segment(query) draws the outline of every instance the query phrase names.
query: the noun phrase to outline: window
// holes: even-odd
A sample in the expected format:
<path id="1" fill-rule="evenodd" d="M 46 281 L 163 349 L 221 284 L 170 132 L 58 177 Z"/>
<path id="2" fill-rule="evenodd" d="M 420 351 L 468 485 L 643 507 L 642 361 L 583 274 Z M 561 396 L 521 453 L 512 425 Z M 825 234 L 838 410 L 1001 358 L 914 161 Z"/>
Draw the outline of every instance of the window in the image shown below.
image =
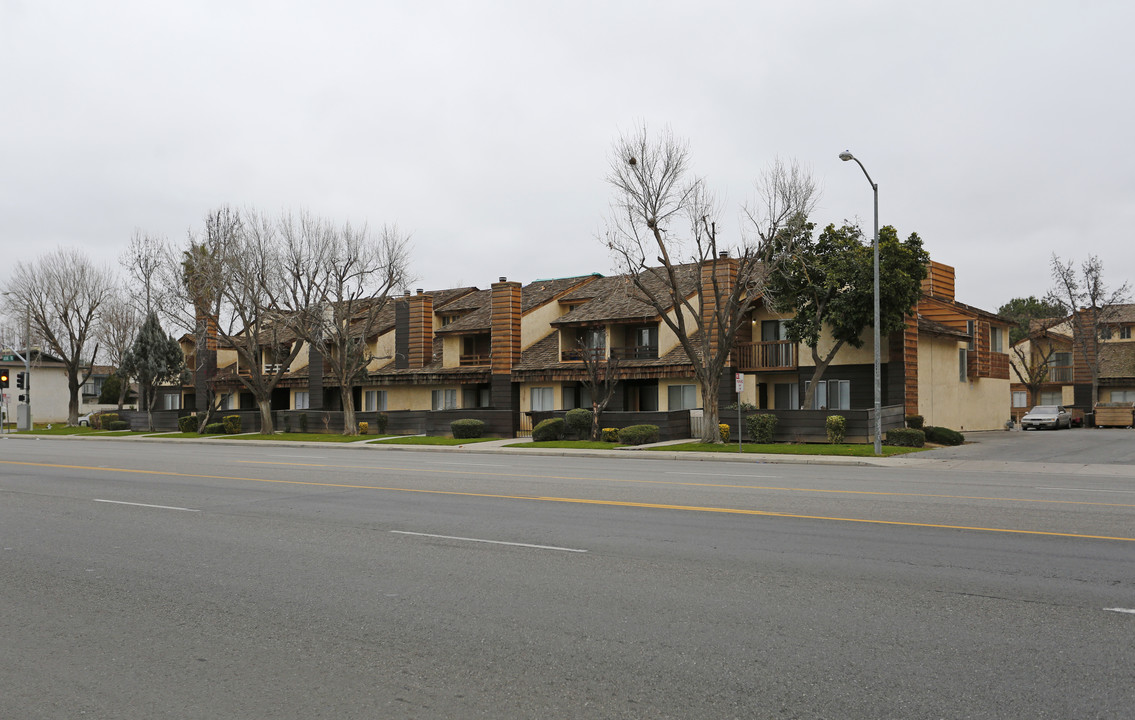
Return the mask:
<path id="1" fill-rule="evenodd" d="M 774 408 L 779 409 L 798 409 L 800 406 L 799 391 L 799 385 L 796 383 L 776 383 L 774 386 Z"/>
<path id="2" fill-rule="evenodd" d="M 967 351 L 974 351 L 976 348 L 976 323 L 972 320 L 966 320 L 966 330 L 970 337 L 967 343 Z"/>
<path id="3" fill-rule="evenodd" d="M 462 389 L 462 408 L 486 408 L 491 406 L 491 390 L 489 387 L 471 386 Z"/>
<path id="4" fill-rule="evenodd" d="M 850 409 L 850 380 L 831 380 L 829 381 L 819 381 L 814 395 L 811 409 Z M 805 384 L 805 392 L 812 383 L 808 380 Z"/>
<path id="5" fill-rule="evenodd" d="M 181 398 L 180 394 L 165 394 L 163 397 L 163 410 L 177 410 L 181 409 Z"/>
<path id="6" fill-rule="evenodd" d="M 309 391 L 295 391 L 294 396 L 293 409 L 309 409 Z"/>
<path id="7" fill-rule="evenodd" d="M 964 348 L 959 349 L 959 380 L 963 382 L 967 381 L 968 377 L 967 375 L 968 351 L 965 347 Z"/>
<path id="8" fill-rule="evenodd" d="M 368 412 L 385 411 L 387 408 L 387 398 L 386 391 L 382 390 L 367 390 L 364 396 L 364 411 Z"/>
<path id="9" fill-rule="evenodd" d="M 1063 401 L 1061 391 L 1057 390 L 1053 391 L 1043 391 L 1039 393 L 1037 405 L 1061 405 Z"/>
<path id="10" fill-rule="evenodd" d="M 1025 391 L 1012 391 L 1012 408 L 1024 408 L 1028 406 L 1028 393 Z"/>
<path id="11" fill-rule="evenodd" d="M 1004 352 L 1003 345 L 1003 340 L 1004 330 L 999 327 L 990 327 L 990 348 L 991 352 L 1002 353 Z"/>
<path id="12" fill-rule="evenodd" d="M 1100 326 L 1099 331 L 1099 339 L 1111 339 L 1112 335 L 1112 327 L 1104 325 L 1106 326 Z"/>
<path id="13" fill-rule="evenodd" d="M 1112 390 L 1110 394 L 1110 402 L 1131 403 L 1135 403 L 1135 390 Z"/>
<path id="14" fill-rule="evenodd" d="M 440 390 L 433 390 L 431 394 L 432 404 L 432 410 L 444 410 L 457 408 L 457 393 L 456 389 L 442 389 Z"/>
<path id="15" fill-rule="evenodd" d="M 1119 339 L 1131 339 L 1132 335 L 1132 326 L 1124 326 L 1119 329 Z"/>
<path id="16" fill-rule="evenodd" d="M 530 398 L 530 409 L 533 411 L 549 411 L 554 410 L 554 403 L 553 388 L 549 387 L 535 387 L 531 389 Z"/>
<path id="17" fill-rule="evenodd" d="M 696 386 L 692 385 L 670 385 L 668 389 L 668 403 L 669 410 L 680 410 L 693 409 L 697 407 L 696 396 Z"/>

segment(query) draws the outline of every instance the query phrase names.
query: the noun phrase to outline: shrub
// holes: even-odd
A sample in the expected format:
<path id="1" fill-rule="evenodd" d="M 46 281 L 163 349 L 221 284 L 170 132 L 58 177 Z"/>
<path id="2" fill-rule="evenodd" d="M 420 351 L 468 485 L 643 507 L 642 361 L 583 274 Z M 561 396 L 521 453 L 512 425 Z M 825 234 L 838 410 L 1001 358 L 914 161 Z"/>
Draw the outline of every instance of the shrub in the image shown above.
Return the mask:
<path id="1" fill-rule="evenodd" d="M 741 401 L 739 407 L 737 401 L 725 407 L 724 409 L 729 410 L 754 411 L 758 409 L 754 404 L 745 401 Z"/>
<path id="2" fill-rule="evenodd" d="M 962 433 L 943 427 L 928 426 L 924 428 L 927 441 L 942 445 L 953 446 L 959 445 L 964 443 L 964 436 Z"/>
<path id="3" fill-rule="evenodd" d="M 130 430 L 130 422 L 116 420 L 108 423 L 104 423 L 107 429 L 113 431 Z"/>
<path id="4" fill-rule="evenodd" d="M 91 419 L 91 427 L 101 429 L 110 429 L 110 424 L 119 421 L 119 415 L 116 413 L 99 413 Z"/>
<path id="5" fill-rule="evenodd" d="M 360 435 L 364 435 L 368 434 L 369 426 L 368 422 L 363 421 L 358 423 L 358 431 Z"/>
<path id="6" fill-rule="evenodd" d="M 601 440 L 604 442 L 619 442 L 619 429 L 615 428 L 603 428 L 601 431 Z"/>
<path id="7" fill-rule="evenodd" d="M 228 416 L 224 416 L 222 420 L 223 427 L 226 434 L 237 434 L 241 432 L 241 421 L 239 416 L 235 415 L 230 415 Z"/>
<path id="8" fill-rule="evenodd" d="M 205 434 L 223 434 L 226 432 L 224 422 L 217 422 L 206 424 L 202 432 Z"/>
<path id="9" fill-rule="evenodd" d="M 593 414 L 591 410 L 584 408 L 577 408 L 568 411 L 564 418 L 567 431 L 580 440 L 589 439 L 593 420 Z"/>
<path id="10" fill-rule="evenodd" d="M 731 432 L 731 428 L 728 424 L 722 423 L 718 425 L 719 435 L 720 438 L 723 443 L 728 443 L 730 438 Z"/>
<path id="11" fill-rule="evenodd" d="M 834 444 L 844 443 L 846 429 L 846 418 L 841 415 L 831 415 L 826 418 L 825 426 L 829 443 Z"/>
<path id="12" fill-rule="evenodd" d="M 549 418 L 542 421 L 535 426 L 532 431 L 532 440 L 538 442 L 563 440 L 565 425 L 563 418 Z"/>
<path id="13" fill-rule="evenodd" d="M 644 424 L 625 427 L 618 432 L 619 442 L 626 445 L 639 445 L 658 442 L 659 438 L 659 429 L 658 425 Z"/>
<path id="14" fill-rule="evenodd" d="M 905 419 L 907 427 L 913 429 L 923 429 L 924 425 L 924 418 L 920 415 L 907 415 Z"/>
<path id="15" fill-rule="evenodd" d="M 764 444 L 772 443 L 778 422 L 778 418 L 772 414 L 765 413 L 749 416 L 747 420 L 748 431 L 751 438 L 754 442 Z"/>
<path id="16" fill-rule="evenodd" d="M 911 447 L 924 447 L 926 436 L 922 429 L 904 429 L 900 428 L 887 431 L 884 438 L 883 444 L 892 446 Z"/>
<path id="17" fill-rule="evenodd" d="M 301 414 L 300 413 L 298 423 L 300 433 L 306 433 L 308 428 L 308 417 L 306 412 L 305 412 Z"/>
<path id="18" fill-rule="evenodd" d="M 389 416 L 384 413 L 379 413 L 376 418 L 375 425 L 375 434 L 382 435 L 386 434 L 389 421 Z"/>
<path id="19" fill-rule="evenodd" d="M 451 422 L 451 429 L 454 438 L 464 439 L 469 438 L 480 438 L 483 432 L 485 423 L 479 419 L 459 419 Z"/>
<path id="20" fill-rule="evenodd" d="M 178 418 L 178 424 L 179 430 L 183 433 L 187 433 L 196 432 L 198 427 L 198 418 L 194 415 L 187 415 Z"/>

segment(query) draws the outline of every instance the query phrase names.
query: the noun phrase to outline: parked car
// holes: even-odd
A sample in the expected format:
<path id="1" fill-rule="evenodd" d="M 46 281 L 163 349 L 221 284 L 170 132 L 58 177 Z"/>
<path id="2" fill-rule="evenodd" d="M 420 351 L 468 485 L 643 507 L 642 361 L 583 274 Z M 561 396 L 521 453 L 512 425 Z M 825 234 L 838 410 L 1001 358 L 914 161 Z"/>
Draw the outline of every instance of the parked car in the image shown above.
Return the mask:
<path id="1" fill-rule="evenodd" d="M 78 422 L 79 426 L 90 426 L 92 416 L 97 414 L 97 411 L 78 416 Z"/>
<path id="2" fill-rule="evenodd" d="M 1063 427 L 1072 428 L 1072 415 L 1062 406 L 1042 405 L 1034 407 L 1022 417 L 1021 422 L 1022 430 L 1047 428 L 1058 429 Z"/>

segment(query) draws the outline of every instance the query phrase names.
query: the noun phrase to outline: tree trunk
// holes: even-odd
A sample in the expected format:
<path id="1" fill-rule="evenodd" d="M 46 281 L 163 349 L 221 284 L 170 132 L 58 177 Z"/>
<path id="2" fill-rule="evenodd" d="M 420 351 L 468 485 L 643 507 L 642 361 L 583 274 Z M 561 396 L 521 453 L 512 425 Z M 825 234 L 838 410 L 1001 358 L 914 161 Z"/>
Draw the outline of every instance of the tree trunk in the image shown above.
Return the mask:
<path id="1" fill-rule="evenodd" d="M 79 385 L 75 376 L 69 375 L 68 380 L 69 399 L 68 402 L 68 415 L 67 426 L 74 427 L 78 425 L 79 407 Z"/>
<path id="2" fill-rule="evenodd" d="M 845 342 L 839 339 L 831 349 L 825 358 L 821 359 L 816 347 L 810 347 L 811 354 L 814 364 L 815 369 L 807 387 L 802 407 L 804 409 L 811 409 L 818 383 L 824 374 L 837 353 Z"/>
<path id="3" fill-rule="evenodd" d="M 124 379 L 120 381 L 120 388 L 117 403 L 117 410 L 121 413 L 129 387 L 129 382 Z"/>
<path id="4" fill-rule="evenodd" d="M 703 380 L 698 379 L 701 386 L 704 422 L 701 442 L 719 444 L 724 443 L 720 436 L 718 398 L 721 375 Z M 737 432 L 742 432 L 740 427 Z"/>
<path id="5" fill-rule="evenodd" d="M 267 398 L 258 398 L 257 402 L 260 413 L 261 425 L 260 430 L 260 434 L 266 435 L 270 435 L 274 433 L 271 408 L 270 396 Z"/>
<path id="6" fill-rule="evenodd" d="M 594 441 L 599 441 L 600 415 L 601 411 L 597 402 L 593 402 L 592 407 L 593 419 L 592 417 L 591 440 Z"/>
<path id="7" fill-rule="evenodd" d="M 340 386 L 341 402 L 343 409 L 344 435 L 353 436 L 358 435 L 358 429 L 353 401 L 353 397 L 352 388 L 348 386 Z"/>
<path id="8" fill-rule="evenodd" d="M 149 432 L 155 432 L 152 413 L 153 411 L 153 407 L 156 403 L 156 394 L 151 389 L 148 394 L 150 399 L 146 405 L 147 417 L 147 426 Z"/>

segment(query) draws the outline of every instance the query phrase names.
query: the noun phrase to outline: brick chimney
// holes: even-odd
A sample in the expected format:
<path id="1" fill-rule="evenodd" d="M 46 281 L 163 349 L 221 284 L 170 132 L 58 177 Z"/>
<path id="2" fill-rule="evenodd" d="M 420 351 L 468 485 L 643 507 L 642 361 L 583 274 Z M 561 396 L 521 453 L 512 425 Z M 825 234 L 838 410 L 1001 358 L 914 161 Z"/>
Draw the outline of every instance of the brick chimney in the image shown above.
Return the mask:
<path id="1" fill-rule="evenodd" d="M 417 289 L 416 294 L 406 298 L 408 313 L 408 345 L 407 349 L 408 367 L 412 369 L 419 369 L 432 362 L 434 333 L 432 296 L 424 293 L 424 289 Z"/>

